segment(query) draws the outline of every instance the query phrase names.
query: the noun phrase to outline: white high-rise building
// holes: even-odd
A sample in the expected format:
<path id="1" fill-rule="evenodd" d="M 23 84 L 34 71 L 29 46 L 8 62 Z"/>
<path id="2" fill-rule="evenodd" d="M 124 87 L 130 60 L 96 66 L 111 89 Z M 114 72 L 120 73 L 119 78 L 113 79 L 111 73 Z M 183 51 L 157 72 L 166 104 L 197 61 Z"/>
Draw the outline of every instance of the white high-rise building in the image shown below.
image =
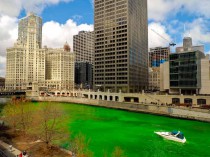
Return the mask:
<path id="1" fill-rule="evenodd" d="M 17 41 L 12 48 L 8 48 L 7 51 L 6 75 L 6 77 L 5 86 L 6 90 L 12 90 L 31 89 L 33 83 L 38 83 L 38 86 L 44 86 L 45 82 L 45 57 L 46 49 L 41 49 L 42 41 L 42 19 L 31 12 L 30 14 L 23 18 L 19 21 L 18 37 Z"/>

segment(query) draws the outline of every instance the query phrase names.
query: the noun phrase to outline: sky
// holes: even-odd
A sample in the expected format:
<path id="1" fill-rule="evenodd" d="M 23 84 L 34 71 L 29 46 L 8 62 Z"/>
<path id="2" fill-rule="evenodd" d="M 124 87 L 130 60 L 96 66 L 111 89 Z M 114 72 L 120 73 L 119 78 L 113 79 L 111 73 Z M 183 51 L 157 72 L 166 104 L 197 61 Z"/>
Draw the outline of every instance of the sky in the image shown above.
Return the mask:
<path id="1" fill-rule="evenodd" d="M 43 18 L 43 45 L 47 45 L 48 47 L 57 48 L 63 47 L 63 44 L 67 41 L 73 48 L 73 35 L 77 35 L 80 30 L 92 31 L 94 22 L 94 0 L 0 0 L 0 77 L 5 77 L 6 61 L 6 48 L 12 47 L 17 40 L 18 32 L 18 23 L 19 19 L 27 15 L 28 12 L 34 12 Z M 149 47 L 164 46 L 168 46 L 169 42 L 173 42 L 177 44 L 177 46 L 181 46 L 183 37 L 188 36 L 192 37 L 194 45 L 205 45 L 205 53 L 210 55 L 210 0 L 148 0 L 148 21 L 149 43 Z M 154 31 L 162 36 L 157 35 Z M 171 51 L 175 51 L 173 47 Z"/>

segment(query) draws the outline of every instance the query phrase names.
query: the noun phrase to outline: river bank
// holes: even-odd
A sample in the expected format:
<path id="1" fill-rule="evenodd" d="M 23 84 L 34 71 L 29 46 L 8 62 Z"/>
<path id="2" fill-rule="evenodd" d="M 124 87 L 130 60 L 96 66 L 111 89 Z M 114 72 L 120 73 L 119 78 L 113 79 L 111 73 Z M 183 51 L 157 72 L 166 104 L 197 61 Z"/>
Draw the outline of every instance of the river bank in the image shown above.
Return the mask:
<path id="1" fill-rule="evenodd" d="M 96 100 L 84 98 L 72 97 L 35 97 L 31 100 L 38 101 L 46 101 L 61 102 L 65 102 L 81 104 L 102 107 L 111 108 L 136 112 L 141 112 L 159 115 L 186 119 L 202 121 L 206 122 L 210 122 L 210 112 L 209 110 L 197 109 L 183 107 L 167 106 L 166 106 L 151 104 L 129 103 L 123 102 L 106 101 L 102 100 Z"/>
<path id="2" fill-rule="evenodd" d="M 71 156 L 70 151 L 62 149 L 57 145 L 51 142 L 47 145 L 43 138 L 41 138 L 41 132 L 37 134 L 38 130 L 42 129 L 41 127 L 37 129 L 33 124 L 36 124 L 38 118 L 41 118 L 41 115 L 45 115 L 43 114 L 39 115 L 39 117 L 35 118 L 36 112 L 36 106 L 31 102 L 27 102 L 27 104 L 25 100 L 18 100 L 20 99 L 14 100 L 12 99 L 12 102 L 7 105 L 6 104 L 11 101 L 11 99 L 0 98 L 0 152 L 0 156 L 3 154 L 4 157 L 13 157 L 20 156 L 21 152 L 26 151 L 30 156 L 37 157 L 43 156 L 48 157 L 56 157 L 60 156 L 64 157 Z M 43 110 L 39 110 L 39 114 L 40 112 Z M 34 121 L 31 119 L 37 119 Z M 64 134 L 62 131 L 62 136 Z M 50 128 L 53 129 L 53 127 Z M 30 117 L 29 115 L 30 112 Z"/>

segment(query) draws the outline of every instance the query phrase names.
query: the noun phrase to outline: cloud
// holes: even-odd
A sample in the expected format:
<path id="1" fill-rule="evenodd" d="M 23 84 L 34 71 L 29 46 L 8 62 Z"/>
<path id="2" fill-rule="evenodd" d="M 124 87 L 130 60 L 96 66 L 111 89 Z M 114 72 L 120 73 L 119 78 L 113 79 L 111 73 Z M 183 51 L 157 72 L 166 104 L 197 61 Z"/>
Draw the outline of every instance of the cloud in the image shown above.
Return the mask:
<path id="1" fill-rule="evenodd" d="M 190 23 L 186 23 L 187 30 L 184 35 L 184 36 L 188 36 L 192 37 L 194 45 L 195 44 L 201 44 L 210 43 L 210 32 L 208 31 L 208 27 L 206 27 L 210 25 L 210 22 L 209 21 L 202 18 L 197 18 L 199 19 L 196 19 Z"/>
<path id="2" fill-rule="evenodd" d="M 168 46 L 171 40 L 171 38 L 169 34 L 168 35 L 167 30 L 165 26 L 160 23 L 156 22 L 151 22 L 153 23 L 150 23 L 148 27 L 149 41 L 149 48 L 156 47 L 164 46 Z"/>
<path id="3" fill-rule="evenodd" d="M 79 34 L 78 33 L 78 32 L 83 30 L 86 31 L 93 31 L 93 25 L 83 24 L 79 25 L 78 26 L 76 22 L 71 19 L 68 19 L 65 24 L 61 24 L 57 22 L 53 21 L 48 22 L 44 23 L 43 28 L 43 45 L 47 45 L 49 47 L 55 48 L 62 47 L 67 40 L 70 45 L 72 49 L 73 47 L 73 35 Z"/>
<path id="4" fill-rule="evenodd" d="M 1 5 L 0 9 L 0 13 L 2 16 L 2 14 L 14 17 L 19 15 L 20 12 L 22 8 L 22 2 L 18 0 L 0 0 L 0 7 Z"/>
<path id="5" fill-rule="evenodd" d="M 163 21 L 175 15 L 179 12 L 184 12 L 185 14 L 189 14 L 198 16 L 202 16 L 206 18 L 210 18 L 210 11 L 209 7 L 210 5 L 210 1 L 208 0 L 202 0 L 202 2 L 199 0 L 148 0 L 148 7 L 149 19 L 152 20 L 159 21 Z"/>
<path id="6" fill-rule="evenodd" d="M 51 5 L 55 5 L 61 2 L 69 2 L 74 0 L 1 0 L 0 3 L 0 14 L 4 14 L 9 16 L 16 17 L 19 15 L 22 10 L 25 10 L 27 14 L 27 12 L 33 12 L 39 14 L 43 11 L 45 7 Z"/>
<path id="7" fill-rule="evenodd" d="M 18 35 L 17 36 L 18 29 L 17 27 L 18 19 L 14 17 L 10 17 L 6 15 L 0 15 L 0 76 L 5 76 L 6 58 L 6 48 L 14 46 L 13 45 L 13 44 L 16 40 Z"/>
<path id="8" fill-rule="evenodd" d="M 18 30 L 17 32 L 17 27 L 18 23 L 17 25 L 18 20 L 17 18 L 13 18 L 6 15 L 0 15 L 0 31 L 1 29 L 0 34 L 0 56 L 5 56 L 6 54 L 6 48 L 11 47 L 16 40 L 18 35 L 17 34 Z"/>
<path id="9" fill-rule="evenodd" d="M 6 62 L 6 57 L 0 56 L 0 76 L 5 76 Z"/>
<path id="10" fill-rule="evenodd" d="M 148 0 L 148 13 L 149 19 L 151 19 L 157 21 L 162 21 L 166 19 L 166 18 L 170 16 L 175 15 L 180 7 L 180 3 L 177 2 L 180 0 L 174 0 L 176 1 L 172 0 Z"/>

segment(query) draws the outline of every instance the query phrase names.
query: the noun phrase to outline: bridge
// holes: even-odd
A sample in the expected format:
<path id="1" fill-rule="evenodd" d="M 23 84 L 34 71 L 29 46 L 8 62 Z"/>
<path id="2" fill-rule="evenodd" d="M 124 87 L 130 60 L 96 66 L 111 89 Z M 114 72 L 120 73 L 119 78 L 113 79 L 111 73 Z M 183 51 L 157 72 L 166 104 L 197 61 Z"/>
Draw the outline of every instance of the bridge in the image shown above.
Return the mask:
<path id="1" fill-rule="evenodd" d="M 0 91 L 0 97 L 6 97 L 19 96 L 25 96 L 26 94 L 26 92 L 24 91 Z"/>

